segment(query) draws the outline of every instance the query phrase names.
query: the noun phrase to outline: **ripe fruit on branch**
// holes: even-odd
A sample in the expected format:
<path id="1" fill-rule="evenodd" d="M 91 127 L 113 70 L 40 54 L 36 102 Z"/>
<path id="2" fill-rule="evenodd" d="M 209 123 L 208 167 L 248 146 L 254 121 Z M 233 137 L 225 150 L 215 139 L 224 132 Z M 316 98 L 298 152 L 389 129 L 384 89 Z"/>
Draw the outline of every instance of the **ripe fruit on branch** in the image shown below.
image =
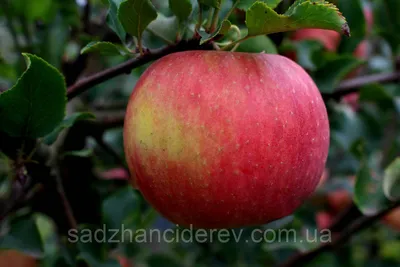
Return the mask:
<path id="1" fill-rule="evenodd" d="M 302 29 L 294 32 L 291 38 L 293 41 L 312 40 L 316 40 L 320 41 L 323 45 L 323 46 L 327 51 L 334 52 L 336 51 L 340 43 L 341 39 L 341 35 L 337 32 L 332 30 L 318 29 Z"/>
<path id="2" fill-rule="evenodd" d="M 124 148 L 133 183 L 141 192 L 146 200 L 165 217 L 176 224 L 198 228 L 230 228 L 264 224 L 291 214 L 314 192 L 324 170 L 328 152 L 330 135 L 327 112 L 319 91 L 311 78 L 299 65 L 287 58 L 279 55 L 240 53 L 217 51 L 189 51 L 171 54 L 152 64 L 137 82 L 128 104 L 124 128 Z"/>
<path id="3" fill-rule="evenodd" d="M 118 262 L 119 260 L 119 265 L 122 267 L 133 267 L 133 263 L 127 258 L 124 256 L 119 255 L 118 257 L 117 255 Z"/>
<path id="4" fill-rule="evenodd" d="M 304 29 L 298 30 L 292 33 L 290 37 L 292 41 L 312 40 L 316 40 L 322 43 L 323 47 L 328 51 L 332 52 L 336 52 L 340 44 L 342 36 L 337 32 L 332 30 L 320 29 L 311 29 Z M 366 6 L 363 10 L 366 23 L 366 32 L 368 36 L 371 32 L 373 27 L 374 22 L 373 13 L 371 9 Z M 368 49 L 368 45 L 366 40 L 363 40 L 356 48 L 354 52 L 354 56 L 365 59 L 367 57 Z"/>

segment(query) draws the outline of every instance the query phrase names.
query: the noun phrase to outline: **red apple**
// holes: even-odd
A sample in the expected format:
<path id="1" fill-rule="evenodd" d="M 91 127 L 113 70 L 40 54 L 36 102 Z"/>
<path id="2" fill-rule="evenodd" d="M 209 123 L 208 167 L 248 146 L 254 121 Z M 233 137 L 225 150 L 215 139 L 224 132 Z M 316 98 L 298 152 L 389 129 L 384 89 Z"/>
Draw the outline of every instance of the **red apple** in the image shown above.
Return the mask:
<path id="1" fill-rule="evenodd" d="M 319 230 L 328 229 L 332 224 L 334 220 L 334 216 L 330 213 L 329 212 L 321 211 L 316 214 L 316 219 L 317 227 Z"/>
<path id="2" fill-rule="evenodd" d="M 317 40 L 321 42 L 327 51 L 335 52 L 337 49 L 340 43 L 341 39 L 341 35 L 337 32 L 332 30 L 318 29 L 302 29 L 294 32 L 291 38 L 293 41 L 312 40 Z"/>
<path id="3" fill-rule="evenodd" d="M 324 170 L 329 146 L 329 128 L 326 108 L 316 85 L 307 73 L 296 63 L 285 57 L 278 55 L 216 51 L 189 51 L 170 54 L 152 64 L 139 79 L 129 100 L 124 127 L 124 148 L 133 183 L 148 201 L 165 217 L 176 224 L 198 228 L 229 228 L 264 224 L 291 214 L 314 192 Z"/>
<path id="4" fill-rule="evenodd" d="M 334 213 L 338 213 L 350 206 L 352 202 L 352 198 L 347 190 L 338 190 L 333 192 L 332 192 L 327 195 L 328 202 L 330 206 Z"/>
<path id="5" fill-rule="evenodd" d="M 119 255 L 118 254 L 117 258 L 121 267 L 133 267 L 133 265 L 131 261 L 127 258 L 123 256 Z"/>
<path id="6" fill-rule="evenodd" d="M 335 52 L 340 43 L 341 37 L 339 33 L 335 31 L 330 30 L 318 29 L 303 29 L 292 32 L 289 38 L 293 41 L 314 40 L 321 42 L 324 47 L 327 51 Z M 295 51 L 287 51 L 283 55 L 297 62 L 297 56 Z"/>
<path id="7" fill-rule="evenodd" d="M 129 178 L 129 173 L 123 168 L 114 168 L 103 172 L 100 174 L 101 178 L 107 180 L 128 180 Z"/>
<path id="8" fill-rule="evenodd" d="M 14 250 L 0 250 L 0 267 L 34 267 L 38 266 L 37 260 L 33 257 L 25 254 L 21 252 Z"/>
<path id="9" fill-rule="evenodd" d="M 399 231 L 400 233 L 400 208 L 396 208 L 396 209 L 392 211 L 384 217 L 384 222 L 394 230 Z"/>

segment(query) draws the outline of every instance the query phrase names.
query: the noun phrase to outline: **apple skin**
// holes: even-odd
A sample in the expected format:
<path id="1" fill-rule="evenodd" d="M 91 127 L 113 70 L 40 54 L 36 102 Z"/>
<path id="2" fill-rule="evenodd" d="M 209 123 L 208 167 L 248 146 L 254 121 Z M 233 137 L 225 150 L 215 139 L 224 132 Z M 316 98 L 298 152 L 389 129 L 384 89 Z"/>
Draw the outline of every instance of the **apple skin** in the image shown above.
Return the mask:
<path id="1" fill-rule="evenodd" d="M 140 190 L 146 200 L 162 215 L 174 223 L 195 228 L 232 228 L 264 224 L 291 214 L 314 192 L 324 170 L 328 153 L 330 132 L 326 108 L 318 89 L 308 74 L 296 63 L 285 57 L 278 55 L 216 51 L 188 51 L 168 55 L 152 64 L 139 79 L 129 100 L 124 127 L 124 148 L 132 179 L 132 184 Z"/>
<path id="2" fill-rule="evenodd" d="M 127 258 L 124 256 L 118 255 L 117 258 L 119 262 L 119 265 L 122 267 L 133 267 L 133 265 L 131 261 Z"/>
<path id="3" fill-rule="evenodd" d="M 34 267 L 38 266 L 37 260 L 34 257 L 24 254 L 21 252 L 14 250 L 0 250 L 0 267 Z"/>
<path id="4" fill-rule="evenodd" d="M 331 192 L 327 195 L 327 199 L 330 207 L 335 214 L 340 212 L 348 207 L 352 204 L 352 199 L 348 191 L 343 189 L 344 190 L 339 190 L 332 192 Z"/>
<path id="5" fill-rule="evenodd" d="M 384 217 L 384 222 L 394 230 L 400 232 L 400 208 L 396 208 Z"/>
<path id="6" fill-rule="evenodd" d="M 321 211 L 316 214 L 316 221 L 317 227 L 319 230 L 328 229 L 332 224 L 334 220 L 334 216 L 331 213 L 323 211 Z"/>
<path id="7" fill-rule="evenodd" d="M 334 52 L 336 51 L 340 43 L 341 39 L 341 35 L 337 32 L 332 30 L 320 29 L 302 29 L 294 32 L 291 38 L 293 41 L 312 40 L 317 40 L 321 42 L 327 51 Z"/>
<path id="8" fill-rule="evenodd" d="M 341 40 L 341 37 L 339 33 L 335 31 L 322 29 L 315 29 L 311 28 L 309 29 L 305 29 L 297 30 L 290 34 L 290 38 L 292 41 L 315 40 L 320 41 L 326 50 L 331 52 L 335 52 Z M 289 58 L 292 60 L 297 62 L 297 56 L 295 51 L 288 51 L 284 53 L 284 56 Z"/>
<path id="9" fill-rule="evenodd" d="M 127 171 L 123 168 L 114 168 L 103 172 L 100 174 L 101 178 L 107 180 L 128 180 L 129 178 L 129 176 L 128 171 Z"/>

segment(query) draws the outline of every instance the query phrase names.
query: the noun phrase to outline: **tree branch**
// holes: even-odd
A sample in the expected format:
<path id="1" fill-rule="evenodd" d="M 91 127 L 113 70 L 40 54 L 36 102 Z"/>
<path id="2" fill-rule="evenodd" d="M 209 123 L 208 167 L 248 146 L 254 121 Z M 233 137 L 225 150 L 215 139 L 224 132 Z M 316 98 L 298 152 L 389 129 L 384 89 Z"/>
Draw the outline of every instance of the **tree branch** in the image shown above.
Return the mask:
<path id="1" fill-rule="evenodd" d="M 74 229 L 78 229 L 78 224 L 76 219 L 71 205 L 66 195 L 63 184 L 62 179 L 59 173 L 58 174 L 59 170 L 57 170 L 57 174 L 55 175 L 56 181 L 56 185 L 57 191 L 61 199 L 62 204 L 64 208 L 65 214 L 68 220 L 69 225 Z"/>
<path id="2" fill-rule="evenodd" d="M 88 77 L 84 78 L 68 88 L 67 93 L 68 101 L 92 87 L 117 76 L 124 74 L 129 74 L 131 70 L 172 53 L 191 50 L 211 50 L 214 48 L 209 44 L 199 45 L 199 40 L 194 39 L 187 41 L 183 40 L 174 45 L 168 46 L 164 48 L 152 51 L 148 51 L 143 55 L 133 59 L 131 59 L 119 65 L 105 70 Z"/>
<path id="3" fill-rule="evenodd" d="M 101 101 L 95 102 L 92 106 L 92 108 L 98 111 L 120 110 L 125 110 L 127 106 L 128 102 L 127 100 L 119 100 L 111 101 L 107 100 L 103 100 Z"/>
<path id="4" fill-rule="evenodd" d="M 338 100 L 344 96 L 359 91 L 361 87 L 365 86 L 372 83 L 388 83 L 398 81 L 400 80 L 400 72 L 396 72 L 392 73 L 382 73 L 365 76 L 362 76 L 355 78 L 343 81 L 336 89 L 333 93 L 326 93 L 322 95 L 325 100 L 331 99 Z"/>
<path id="5" fill-rule="evenodd" d="M 388 208 L 372 216 L 363 216 L 347 227 L 343 229 L 341 233 L 336 236 L 334 236 L 332 242 L 323 244 L 317 248 L 304 253 L 300 253 L 292 257 L 287 261 L 280 265 L 279 267 L 294 267 L 304 266 L 309 263 L 322 253 L 335 249 L 342 245 L 349 240 L 352 236 L 368 227 L 374 223 L 379 220 L 393 210 L 400 207 L 400 200 Z"/>
<path id="6" fill-rule="evenodd" d="M 350 224 L 356 220 L 363 216 L 359 209 L 357 207 L 353 202 L 351 205 L 340 213 L 338 215 L 328 229 L 335 233 L 341 232 L 344 229 Z"/>

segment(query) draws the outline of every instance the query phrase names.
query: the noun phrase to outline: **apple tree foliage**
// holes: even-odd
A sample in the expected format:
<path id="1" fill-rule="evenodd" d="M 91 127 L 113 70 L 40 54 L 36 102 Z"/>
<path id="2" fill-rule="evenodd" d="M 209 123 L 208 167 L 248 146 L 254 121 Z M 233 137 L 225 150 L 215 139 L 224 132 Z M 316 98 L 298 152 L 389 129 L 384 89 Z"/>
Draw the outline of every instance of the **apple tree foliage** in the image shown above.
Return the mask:
<path id="1" fill-rule="evenodd" d="M 400 1 L 396 0 L 237 0 L 93 0 L 89 1 L 59 0 L 1 0 L 0 6 L 0 249 L 18 250 L 37 259 L 42 266 L 119 266 L 121 256 L 136 266 L 397 266 L 400 262 L 400 213 L 389 225 L 381 213 L 399 203 L 400 195 Z M 331 144 L 327 166 L 327 179 L 307 202 L 291 216 L 270 224 L 228 231 L 241 239 L 219 242 L 215 237 L 213 242 L 169 242 L 149 241 L 138 229 L 181 229 L 159 216 L 129 184 L 123 152 L 122 132 L 124 109 L 134 84 L 151 62 L 170 53 L 195 49 L 216 49 L 241 52 L 282 54 L 295 53 L 297 62 L 311 75 L 322 93 L 328 110 L 331 129 Z M 311 239 L 310 235 L 319 233 L 319 215 L 331 212 L 329 195 L 340 190 L 346 190 L 351 203 L 331 218 L 332 240 Z M 295 31 L 311 28 L 333 30 L 342 36 L 336 52 L 327 51 L 318 39 L 294 41 L 290 35 Z M 275 242 L 271 229 L 277 234 L 282 229 L 295 230 L 295 235 Z M 353 53 L 363 40 L 368 43 L 368 54 L 362 59 Z M 267 232 L 262 243 L 250 238 L 255 228 Z M 364 8 L 372 9 L 373 25 L 368 31 Z M 133 236 L 126 236 L 121 229 L 133 230 Z M 7 261 L 0 252 L 0 264 Z M 345 100 L 353 94 L 355 101 Z M 105 229 L 120 229 L 116 233 Z"/>

